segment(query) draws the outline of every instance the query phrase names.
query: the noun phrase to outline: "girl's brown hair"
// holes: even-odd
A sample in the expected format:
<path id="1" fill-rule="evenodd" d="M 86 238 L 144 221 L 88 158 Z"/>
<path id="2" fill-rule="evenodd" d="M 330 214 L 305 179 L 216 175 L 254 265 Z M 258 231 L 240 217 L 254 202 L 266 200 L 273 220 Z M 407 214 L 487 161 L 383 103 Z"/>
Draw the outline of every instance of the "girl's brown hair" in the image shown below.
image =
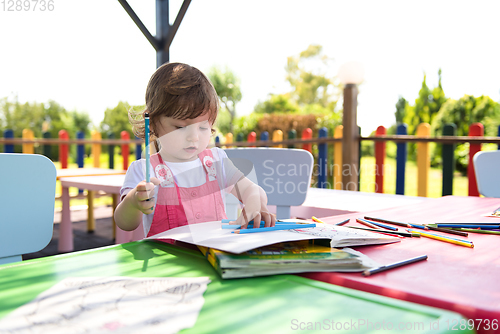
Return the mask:
<path id="1" fill-rule="evenodd" d="M 144 113 L 149 112 L 151 127 L 151 140 L 156 139 L 155 130 L 159 122 L 161 116 L 165 116 L 183 120 L 196 118 L 206 113 L 209 113 L 209 122 L 213 124 L 217 116 L 219 108 L 219 102 L 217 94 L 213 86 L 207 77 L 198 69 L 189 65 L 181 63 L 166 63 L 159 67 L 150 79 L 146 91 L 146 109 L 138 112 L 133 110 L 129 110 L 129 120 L 132 125 L 134 134 L 140 138 L 145 138 Z"/>

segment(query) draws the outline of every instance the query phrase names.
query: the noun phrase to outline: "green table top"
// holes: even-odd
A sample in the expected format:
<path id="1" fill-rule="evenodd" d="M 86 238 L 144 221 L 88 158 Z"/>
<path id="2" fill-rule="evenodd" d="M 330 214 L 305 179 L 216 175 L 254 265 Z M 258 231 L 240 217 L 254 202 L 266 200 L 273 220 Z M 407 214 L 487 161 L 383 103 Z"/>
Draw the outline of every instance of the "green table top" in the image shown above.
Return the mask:
<path id="1" fill-rule="evenodd" d="M 68 277 L 103 276 L 158 277 L 192 277 L 207 276 L 212 280 L 204 294 L 205 302 L 194 327 L 181 332 L 186 333 L 284 333 L 333 331 L 339 332 L 366 333 L 381 330 L 400 330 L 405 332 L 456 333 L 459 329 L 460 321 L 466 322 L 460 314 L 345 288 L 292 275 L 279 275 L 264 277 L 227 280 L 222 280 L 199 252 L 155 241 L 140 241 L 130 243 L 9 264 L 0 266 L 0 318 L 29 301 L 61 280 Z"/>

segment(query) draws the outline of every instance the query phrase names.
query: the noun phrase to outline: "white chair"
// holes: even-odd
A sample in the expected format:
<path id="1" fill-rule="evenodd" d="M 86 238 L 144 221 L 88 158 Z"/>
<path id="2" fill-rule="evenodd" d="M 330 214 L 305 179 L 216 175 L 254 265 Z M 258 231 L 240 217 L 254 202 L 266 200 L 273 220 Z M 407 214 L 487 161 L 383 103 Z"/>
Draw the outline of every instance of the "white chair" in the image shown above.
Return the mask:
<path id="1" fill-rule="evenodd" d="M 276 205 L 276 213 L 277 219 L 285 219 L 290 218 L 290 206 L 299 206 L 305 201 L 308 189 L 310 185 L 313 165 L 313 156 L 307 151 L 299 149 L 269 148 L 230 148 L 232 149 L 224 149 L 228 156 L 236 167 L 240 169 L 248 178 L 263 188 L 267 195 L 269 205 Z M 240 202 L 233 196 L 232 199 L 226 196 L 226 212 L 229 219 L 237 219 L 236 205 Z"/>
<path id="2" fill-rule="evenodd" d="M 52 161 L 42 155 L 28 154 L 18 154 L 0 153 L 0 264 L 22 261 L 22 254 L 32 253 L 43 249 L 51 240 L 53 231 L 54 211 L 56 179 L 56 169 Z"/>
<path id="3" fill-rule="evenodd" d="M 476 153 L 473 158 L 474 169 L 479 193 L 486 197 L 500 198 L 500 150 L 495 151 L 484 151 Z"/>

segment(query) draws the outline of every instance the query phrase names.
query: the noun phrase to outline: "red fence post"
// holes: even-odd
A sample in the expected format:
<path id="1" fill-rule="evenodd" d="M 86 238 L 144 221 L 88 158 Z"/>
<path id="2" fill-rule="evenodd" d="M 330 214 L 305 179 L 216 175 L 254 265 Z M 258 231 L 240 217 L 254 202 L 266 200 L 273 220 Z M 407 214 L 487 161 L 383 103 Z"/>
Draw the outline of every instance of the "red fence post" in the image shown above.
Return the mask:
<path id="1" fill-rule="evenodd" d="M 252 131 L 252 132 L 249 133 L 247 137 L 247 142 L 256 142 L 256 133 Z M 254 146 L 248 146 L 251 147 L 256 147 Z"/>
<path id="2" fill-rule="evenodd" d="M 64 169 L 68 168 L 68 148 L 69 150 L 68 144 L 61 144 L 63 143 L 59 144 L 59 159 L 61 164 L 61 168 Z M 69 135 L 67 131 L 65 130 L 60 130 L 58 134 L 60 140 L 65 140 L 65 141 L 69 140 Z"/>
<path id="3" fill-rule="evenodd" d="M 128 169 L 129 161 L 129 144 L 122 144 L 121 146 L 123 161 L 123 170 L 127 170 Z M 120 133 L 122 141 L 123 140 L 129 140 L 130 138 L 130 136 L 128 132 L 127 131 L 123 131 Z"/>
<path id="4" fill-rule="evenodd" d="M 477 185 L 473 163 L 473 157 L 477 152 L 481 151 L 481 143 L 470 143 L 469 155 L 468 174 L 468 196 L 479 196 L 479 193 Z M 470 125 L 469 132 L 469 136 L 476 136 L 480 137 L 484 136 L 484 126 L 480 123 L 475 123 Z"/>
<path id="5" fill-rule="evenodd" d="M 386 141 L 375 141 L 375 193 L 383 193 L 384 185 L 384 164 L 386 149 Z M 379 126 L 376 131 L 375 136 L 386 136 L 386 128 L 383 126 Z"/>
<path id="6" fill-rule="evenodd" d="M 302 139 L 312 139 L 312 130 L 309 128 L 307 128 L 302 131 Z M 310 143 L 306 144 L 303 144 L 303 149 L 309 151 L 311 154 L 312 152 L 312 144 Z"/>

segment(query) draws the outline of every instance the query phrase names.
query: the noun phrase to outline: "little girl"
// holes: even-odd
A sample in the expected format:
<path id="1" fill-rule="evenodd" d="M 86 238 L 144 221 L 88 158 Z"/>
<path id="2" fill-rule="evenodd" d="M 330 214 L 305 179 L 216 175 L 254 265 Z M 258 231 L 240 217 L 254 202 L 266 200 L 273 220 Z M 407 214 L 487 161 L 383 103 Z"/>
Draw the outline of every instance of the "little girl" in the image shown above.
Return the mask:
<path id="1" fill-rule="evenodd" d="M 141 159 L 133 162 L 128 169 L 121 192 L 121 201 L 114 214 L 115 222 L 121 229 L 130 231 L 139 227 L 142 218 L 144 229 L 144 234 L 149 237 L 175 227 L 202 222 L 226 219 L 225 209 L 225 196 L 223 190 L 236 196 L 244 205 L 243 211 L 236 223 L 245 228 L 250 220 L 260 221 L 264 219 L 266 227 L 275 225 L 275 217 L 267 210 L 267 197 L 263 189 L 245 177 L 231 162 L 224 151 L 218 148 L 207 149 L 214 130 L 212 128 L 217 116 L 219 108 L 218 97 L 213 86 L 205 75 L 194 67 L 180 63 L 167 63 L 158 68 L 149 81 L 146 92 L 146 108 L 137 118 L 132 111 L 129 116 L 135 135 L 145 138 L 144 113 L 149 113 L 151 125 L 151 142 L 155 142 L 159 152 L 151 156 L 150 164 L 151 178 L 149 184 L 145 180 L 145 160 Z"/>

